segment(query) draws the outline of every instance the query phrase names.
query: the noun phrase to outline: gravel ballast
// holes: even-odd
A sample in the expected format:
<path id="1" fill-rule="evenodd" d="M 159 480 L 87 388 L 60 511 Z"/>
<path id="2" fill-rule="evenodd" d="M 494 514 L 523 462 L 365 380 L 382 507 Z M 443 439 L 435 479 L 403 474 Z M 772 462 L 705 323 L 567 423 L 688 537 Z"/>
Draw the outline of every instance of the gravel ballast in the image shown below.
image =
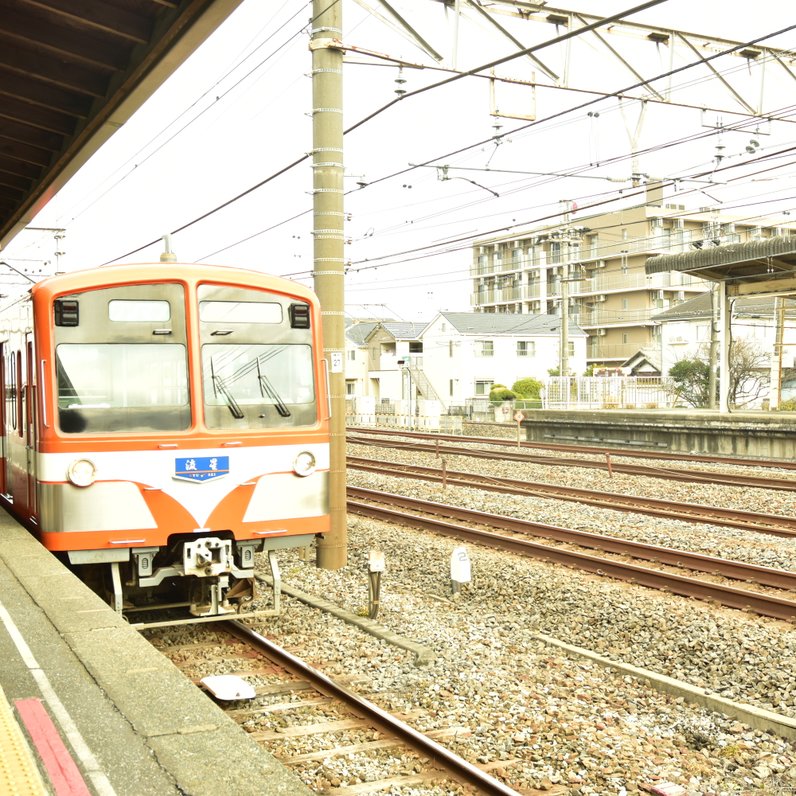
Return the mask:
<path id="1" fill-rule="evenodd" d="M 789 624 L 470 545 L 472 582 L 453 595 L 448 572 L 456 541 L 349 514 L 348 565 L 336 571 L 318 570 L 294 553 L 280 553 L 283 581 L 363 616 L 368 610 L 367 565 L 369 550 L 382 550 L 386 559 L 378 621 L 389 629 L 434 650 L 434 659 L 418 667 L 413 654 L 371 636 L 337 618 L 285 596 L 283 616 L 262 625 L 265 633 L 331 675 L 357 678 L 361 692 L 390 711 L 411 714 L 413 725 L 424 731 L 461 726 L 469 731 L 445 744 L 474 763 L 501 763 L 491 772 L 522 793 L 633 794 L 669 782 L 688 794 L 792 793 L 796 786 L 796 752 L 791 742 L 654 689 L 644 681 L 564 651 L 539 639 L 539 633 L 677 679 L 727 698 L 796 718 L 796 629 Z M 617 512 L 550 499 L 512 496 L 349 471 L 348 483 L 527 519 L 796 570 L 796 541 L 737 530 Z M 449 469 L 489 472 L 495 476 L 567 482 L 573 485 L 793 515 L 794 494 L 707 485 L 692 485 L 593 471 L 452 457 L 446 462 Z M 434 466 L 435 457 L 352 445 L 352 454 Z M 409 788 L 394 793 L 428 793 Z"/>

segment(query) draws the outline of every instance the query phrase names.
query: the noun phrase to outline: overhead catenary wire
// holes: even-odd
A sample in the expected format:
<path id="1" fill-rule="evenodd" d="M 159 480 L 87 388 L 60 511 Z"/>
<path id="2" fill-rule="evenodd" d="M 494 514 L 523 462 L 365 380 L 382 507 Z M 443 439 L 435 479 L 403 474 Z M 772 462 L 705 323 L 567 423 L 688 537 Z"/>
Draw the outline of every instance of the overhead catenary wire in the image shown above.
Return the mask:
<path id="1" fill-rule="evenodd" d="M 417 89 L 402 96 L 404 99 L 467 77 L 471 73 L 479 72 L 526 55 L 550 45 L 568 40 L 574 36 L 581 35 L 662 3 L 668 0 L 648 0 L 641 4 L 573 31 L 569 31 L 548 41 L 483 65 L 467 72 L 460 73 L 430 86 Z M 261 181 L 196 218 L 171 231 L 169 234 L 174 235 L 202 221 L 243 198 L 274 179 L 309 159 L 310 154 L 306 153 Z M 106 265 L 130 256 L 158 243 L 161 238 L 156 238 L 126 253 L 113 258 L 102 264 Z M 344 134 L 350 133 L 384 111 L 394 103 L 390 103 L 360 120 L 354 125 L 345 130 Z M 333 0 L 329 7 L 339 1 Z"/>
<path id="2" fill-rule="evenodd" d="M 560 217 L 560 210 L 547 215 L 508 225 L 503 225 L 483 232 L 478 235 L 468 235 L 450 242 L 452 244 L 458 244 L 458 250 L 469 248 L 471 242 L 477 238 L 486 238 L 493 236 L 508 234 L 511 229 L 521 227 L 527 227 Z M 579 212 L 603 207 L 618 200 L 614 197 L 590 203 L 579 208 Z M 427 245 L 410 249 L 384 257 L 407 255 L 429 250 L 434 246 Z M 627 192 L 624 198 L 641 197 L 646 194 L 646 186 L 641 187 Z M 381 267 L 388 264 L 374 264 L 373 260 L 378 258 L 372 258 L 363 262 L 358 270 L 363 270 Z M 716 171 L 723 171 L 739 167 L 740 164 L 729 164 Z M 767 168 L 753 173 L 758 174 L 767 173 L 771 168 Z M 796 146 L 787 148 L 786 152 L 796 152 Z M 750 175 L 745 175 L 734 179 L 748 179 Z M 684 214 L 693 213 L 693 211 L 684 211 Z M 689 191 L 693 192 L 699 190 L 695 188 Z M 782 153 L 773 153 L 772 156 L 777 155 Z M 405 258 L 400 262 L 406 262 Z M 765 156 L 759 159 L 763 160 Z"/>
<path id="3" fill-rule="evenodd" d="M 280 176 L 294 167 L 307 159 L 307 155 L 297 159 L 279 171 L 253 186 L 249 189 L 215 208 L 190 222 L 181 226 L 175 230 L 172 234 L 182 231 L 196 223 L 205 219 L 222 208 L 227 207 L 239 199 L 248 194 L 279 176 Z M 306 214 L 304 213 L 300 213 L 294 215 L 287 219 L 279 223 L 270 225 L 266 230 L 261 230 L 246 237 L 243 241 L 247 241 L 265 232 L 270 231 L 285 223 L 294 220 Z M 137 249 L 119 257 L 115 258 L 111 262 L 131 255 L 150 245 L 153 245 L 159 242 L 159 238 Z M 226 250 L 232 246 L 237 245 L 242 241 L 238 241 L 234 243 L 217 250 L 211 255 L 205 255 L 202 259 L 208 257 Z M 491 138 L 472 145 L 467 148 L 471 148 L 482 145 L 492 140 Z M 388 179 L 392 176 L 396 176 L 406 172 L 404 170 L 391 175 L 387 175 L 386 177 L 380 178 L 380 181 Z M 761 37 L 754 41 L 759 41 L 770 36 L 783 32 L 784 31 L 779 31 L 773 34 L 768 34 L 765 37 Z M 717 57 L 726 53 L 722 52 L 710 57 Z M 622 89 L 615 93 L 621 93 L 622 91 L 626 91 L 629 89 Z M 574 109 L 569 109 L 563 113 L 570 113 Z M 512 54 L 512 57 L 518 57 L 518 54 Z M 578 32 L 582 33 L 584 29 L 579 29 Z M 785 27 L 785 31 L 791 29 Z M 699 64 L 704 63 L 700 59 Z M 432 163 L 434 161 L 427 161 L 428 163 Z M 680 69 L 688 68 L 688 66 L 684 67 Z M 456 154 L 463 150 L 458 150 Z M 309 208 L 306 213 L 310 213 Z M 515 134 L 513 133 L 508 133 L 505 135 L 511 134 Z M 447 156 L 439 156 L 443 158 Z M 748 47 L 748 44 L 743 45 Z M 653 80 L 657 78 L 650 78 Z M 429 90 L 427 88 L 423 90 Z M 395 256 L 394 254 L 389 256 Z M 531 126 L 529 125 L 525 127 Z"/>
<path id="4" fill-rule="evenodd" d="M 796 28 L 795 24 L 736 45 L 707 57 L 659 74 L 647 80 L 640 81 L 612 92 L 611 96 L 617 97 L 648 83 L 682 72 L 741 49 L 751 46 L 767 39 L 790 31 Z M 424 166 L 433 166 L 442 160 L 447 159 L 484 145 L 494 140 L 494 136 L 487 139 L 483 139 L 451 152 L 441 155 L 393 172 L 389 174 L 368 182 L 365 187 L 369 187 L 406 174 Z M 405 94 L 398 100 L 394 100 L 349 128 L 344 132 L 348 133 L 360 126 L 366 120 L 370 119 L 401 101 L 421 92 L 450 83 L 455 79 L 467 76 L 472 72 L 488 67 L 480 67 L 432 85 Z M 505 137 L 567 115 L 575 111 L 584 109 L 600 102 L 604 102 L 605 97 L 600 97 L 543 118 L 518 127 L 502 136 Z M 742 129 L 740 125 L 759 124 L 760 119 L 756 117 L 750 117 L 731 125 L 726 129 Z M 698 133 L 688 140 L 696 140 L 709 137 L 716 133 L 710 131 Z M 237 241 L 217 250 L 212 254 L 217 254 L 237 245 L 241 242 Z M 606 165 L 612 162 L 618 162 L 620 158 L 606 160 L 600 165 Z M 505 57 L 508 59 L 521 56 L 525 51 Z M 245 238 L 249 240 L 265 231 L 261 231 Z M 221 207 L 227 206 L 241 197 L 237 197 Z M 195 221 L 181 227 L 178 231 L 182 231 Z M 197 220 L 201 220 L 212 214 L 214 210 Z M 628 159 L 632 155 L 623 155 L 621 160 Z M 261 187 L 264 182 L 255 186 L 251 190 Z M 582 33 L 585 29 L 581 29 L 572 32 Z M 204 255 L 201 260 L 213 255 Z M 353 189 L 347 193 L 352 193 L 359 189 Z M 583 166 L 584 171 L 590 166 Z M 268 229 L 274 229 L 273 225 Z"/>

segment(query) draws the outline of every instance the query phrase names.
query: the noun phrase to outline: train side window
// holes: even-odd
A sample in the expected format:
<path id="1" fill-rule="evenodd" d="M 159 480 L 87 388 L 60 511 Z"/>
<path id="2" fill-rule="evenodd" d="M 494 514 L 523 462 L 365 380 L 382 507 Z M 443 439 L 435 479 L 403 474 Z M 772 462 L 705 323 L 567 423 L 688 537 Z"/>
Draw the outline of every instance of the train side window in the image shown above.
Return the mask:
<path id="1" fill-rule="evenodd" d="M 16 370 L 16 352 L 10 352 L 6 362 L 6 393 L 5 397 L 6 409 L 6 416 L 13 430 L 17 429 L 16 398 L 17 389 Z"/>
<path id="2" fill-rule="evenodd" d="M 22 376 L 22 357 L 20 352 L 17 352 L 16 358 L 15 379 L 17 387 L 15 396 L 16 400 L 15 422 L 15 426 L 20 437 L 23 436 L 23 406 L 24 392 Z"/>

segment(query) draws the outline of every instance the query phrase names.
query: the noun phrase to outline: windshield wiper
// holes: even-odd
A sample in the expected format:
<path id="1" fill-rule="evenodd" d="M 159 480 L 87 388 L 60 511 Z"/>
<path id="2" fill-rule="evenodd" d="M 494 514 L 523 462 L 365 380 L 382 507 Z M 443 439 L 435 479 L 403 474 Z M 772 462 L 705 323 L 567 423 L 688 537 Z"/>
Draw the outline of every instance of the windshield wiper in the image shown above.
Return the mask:
<path id="1" fill-rule="evenodd" d="M 262 395 L 268 397 L 272 400 L 279 415 L 285 418 L 290 417 L 291 413 L 279 394 L 265 375 L 261 372 L 259 356 L 256 361 L 257 373 Z"/>
<path id="2" fill-rule="evenodd" d="M 220 393 L 224 398 L 231 413 L 236 419 L 243 419 L 245 416 L 239 405 L 229 390 L 222 378 L 215 374 L 213 362 L 211 357 L 210 367 L 211 365 L 211 378 L 216 396 Z"/>

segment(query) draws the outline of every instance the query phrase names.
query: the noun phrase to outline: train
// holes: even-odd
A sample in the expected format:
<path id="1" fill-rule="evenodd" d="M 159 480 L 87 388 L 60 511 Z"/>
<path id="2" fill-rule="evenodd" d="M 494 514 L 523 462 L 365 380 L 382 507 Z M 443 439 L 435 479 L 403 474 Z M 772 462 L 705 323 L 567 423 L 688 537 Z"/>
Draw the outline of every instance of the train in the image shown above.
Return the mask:
<path id="1" fill-rule="evenodd" d="M 276 591 L 279 582 L 276 550 L 308 547 L 329 529 L 330 398 L 323 349 L 319 300 L 311 290 L 288 279 L 230 266 L 159 262 L 108 266 L 56 275 L 35 283 L 25 295 L 0 312 L 0 354 L 2 365 L 0 504 L 124 616 L 158 606 L 182 606 L 188 618 L 222 617 L 250 609 L 255 593 L 255 554 L 267 553 Z"/>

